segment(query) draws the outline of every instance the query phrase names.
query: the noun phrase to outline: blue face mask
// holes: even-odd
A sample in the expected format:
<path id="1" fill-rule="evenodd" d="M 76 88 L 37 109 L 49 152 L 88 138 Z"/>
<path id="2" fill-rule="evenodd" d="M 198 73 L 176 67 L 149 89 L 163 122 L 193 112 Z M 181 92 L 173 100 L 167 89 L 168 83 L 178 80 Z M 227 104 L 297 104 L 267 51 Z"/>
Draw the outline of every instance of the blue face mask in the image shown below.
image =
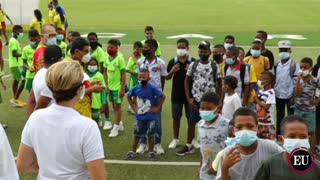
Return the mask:
<path id="1" fill-rule="evenodd" d="M 62 41 L 64 39 L 64 35 L 62 34 L 58 34 L 56 37 L 56 39 Z"/>
<path id="2" fill-rule="evenodd" d="M 235 63 L 235 60 L 232 58 L 226 58 L 226 63 L 229 65 L 231 65 Z"/>
<path id="3" fill-rule="evenodd" d="M 261 51 L 259 50 L 257 50 L 251 49 L 250 52 L 253 57 L 259 57 L 261 55 Z"/>
<path id="4" fill-rule="evenodd" d="M 284 139 L 284 142 L 283 147 L 289 154 L 294 150 L 298 148 L 304 147 L 308 149 L 309 151 L 310 147 L 309 140 L 307 139 Z"/>
<path id="5" fill-rule="evenodd" d="M 290 53 L 288 52 L 281 52 L 280 51 L 279 56 L 281 60 L 285 60 L 289 58 L 290 57 Z"/>
<path id="6" fill-rule="evenodd" d="M 217 115 L 214 111 L 216 110 L 212 111 L 199 111 L 200 115 L 201 118 L 206 121 L 210 121 L 216 118 L 217 116 Z"/>
<path id="7" fill-rule="evenodd" d="M 226 50 L 233 46 L 233 44 L 229 43 L 224 43 L 224 46 Z"/>
<path id="8" fill-rule="evenodd" d="M 56 45 L 57 44 L 57 40 L 56 37 L 51 37 L 53 38 L 48 38 L 47 43 L 47 45 Z"/>
<path id="9" fill-rule="evenodd" d="M 226 137 L 228 138 L 224 141 L 227 147 L 232 146 L 238 143 L 237 142 L 235 139 L 235 138 Z"/>
<path id="10" fill-rule="evenodd" d="M 242 131 L 235 132 L 235 139 L 238 145 L 239 144 L 243 146 L 249 146 L 251 145 L 258 140 L 257 133 L 256 131 L 246 130 L 240 130 Z"/>

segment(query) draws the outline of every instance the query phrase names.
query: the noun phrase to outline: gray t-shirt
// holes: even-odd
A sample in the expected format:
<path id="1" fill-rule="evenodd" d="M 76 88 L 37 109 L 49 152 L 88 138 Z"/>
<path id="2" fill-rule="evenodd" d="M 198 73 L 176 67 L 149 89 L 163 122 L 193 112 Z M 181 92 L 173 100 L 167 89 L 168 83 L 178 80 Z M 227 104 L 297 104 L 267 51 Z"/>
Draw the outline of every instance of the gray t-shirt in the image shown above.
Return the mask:
<path id="1" fill-rule="evenodd" d="M 232 180 L 252 180 L 256 174 L 256 173 L 264 161 L 268 159 L 271 155 L 285 151 L 283 150 L 284 149 L 274 142 L 270 140 L 264 139 L 258 139 L 258 143 L 256 151 L 252 154 L 248 155 L 239 154 L 241 155 L 241 161 L 233 165 L 229 170 L 229 175 L 231 179 Z M 222 163 L 226 155 L 233 146 L 229 147 L 227 147 L 224 151 L 224 152 L 216 178 L 216 180 L 221 180 L 222 178 Z"/>

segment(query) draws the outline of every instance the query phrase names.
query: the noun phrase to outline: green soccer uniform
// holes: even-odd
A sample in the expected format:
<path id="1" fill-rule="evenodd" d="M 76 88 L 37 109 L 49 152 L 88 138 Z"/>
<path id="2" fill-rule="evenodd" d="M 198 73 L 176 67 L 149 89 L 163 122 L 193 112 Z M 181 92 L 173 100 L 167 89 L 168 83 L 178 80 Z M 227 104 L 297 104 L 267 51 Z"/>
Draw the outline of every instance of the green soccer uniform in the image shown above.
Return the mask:
<path id="1" fill-rule="evenodd" d="M 100 110 L 103 104 L 106 104 L 106 91 L 104 91 L 100 93 L 92 93 L 92 109 L 98 109 Z M 88 76 L 89 74 L 90 79 L 89 81 L 91 82 L 96 81 L 100 81 L 103 86 L 106 86 L 104 78 L 102 74 L 98 71 L 94 73 L 89 72 L 87 71 Z"/>
<path id="2" fill-rule="evenodd" d="M 104 63 L 104 62 L 106 58 L 106 56 L 104 50 L 100 47 L 98 46 L 95 50 L 91 52 L 91 56 L 96 58 L 99 64 Z M 99 68 L 101 67 L 99 66 L 98 66 Z"/>
<path id="3" fill-rule="evenodd" d="M 32 45 L 28 45 L 23 48 L 21 59 L 24 61 L 26 61 L 29 67 L 34 68 L 33 63 L 33 57 L 35 50 L 35 49 L 30 46 Z M 29 92 L 31 90 L 32 86 L 33 79 L 35 75 L 35 72 L 30 72 L 28 69 L 26 72 L 26 79 L 27 81 L 25 85 L 25 90 L 26 88 Z"/>
<path id="4" fill-rule="evenodd" d="M 113 60 L 109 60 L 109 56 L 106 57 L 106 61 L 104 63 L 104 68 L 106 68 L 108 79 L 107 79 L 110 92 L 110 101 L 114 103 L 122 103 L 122 98 L 120 98 L 121 82 L 121 71 L 124 71 L 126 67 L 125 66 L 125 61 L 122 55 L 118 54 L 117 55 Z"/>
<path id="5" fill-rule="evenodd" d="M 137 68 L 137 63 L 134 59 L 133 57 L 130 57 L 127 64 L 126 70 L 131 71 L 132 71 L 136 72 Z M 129 89 L 131 89 L 136 85 L 138 84 L 138 75 L 136 74 L 131 74 L 130 76 L 129 85 Z"/>
<path id="6" fill-rule="evenodd" d="M 157 40 L 158 47 L 155 53 L 156 56 L 160 57 L 161 55 L 161 49 L 160 44 Z M 144 42 L 147 40 L 142 40 L 141 43 L 144 44 Z"/>
<path id="7" fill-rule="evenodd" d="M 63 58 L 66 57 L 67 51 L 67 44 L 65 42 L 61 41 L 61 42 L 57 44 L 60 48 L 62 51 L 62 56 Z"/>
<path id="8" fill-rule="evenodd" d="M 21 80 L 21 74 L 19 68 L 19 67 L 23 66 L 23 63 L 21 57 L 14 57 L 12 53 L 14 51 L 15 51 L 20 54 L 21 54 L 21 49 L 19 41 L 16 38 L 12 37 L 11 37 L 9 41 L 9 65 L 13 79 L 19 81 Z"/>

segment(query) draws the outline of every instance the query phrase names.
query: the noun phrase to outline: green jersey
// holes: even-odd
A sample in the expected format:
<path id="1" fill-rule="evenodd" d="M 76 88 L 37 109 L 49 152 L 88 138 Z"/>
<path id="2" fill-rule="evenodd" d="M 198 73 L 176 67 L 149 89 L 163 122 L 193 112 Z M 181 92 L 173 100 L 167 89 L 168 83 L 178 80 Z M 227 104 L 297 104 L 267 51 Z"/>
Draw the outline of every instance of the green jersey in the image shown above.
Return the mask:
<path id="1" fill-rule="evenodd" d="M 120 90 L 121 88 L 121 82 L 122 78 L 121 75 L 121 71 L 124 71 L 126 67 L 125 66 L 125 61 L 122 55 L 118 54 L 117 55 L 113 60 L 110 60 L 109 56 L 106 57 L 106 61 L 104 63 L 104 68 L 106 68 L 108 78 L 107 78 L 109 90 Z"/>
<path id="2" fill-rule="evenodd" d="M 136 72 L 137 70 L 137 61 L 136 59 L 135 61 L 133 57 L 130 57 L 127 64 L 126 69 L 128 71 L 132 71 Z M 131 74 L 130 76 L 129 85 L 129 89 L 131 89 L 136 85 L 138 84 L 138 75 L 136 74 Z"/>
<path id="3" fill-rule="evenodd" d="M 61 49 L 62 51 L 63 58 L 66 57 L 67 50 L 66 52 L 67 48 L 67 44 L 65 42 L 61 41 L 61 42 L 57 44 Z"/>
<path id="4" fill-rule="evenodd" d="M 14 57 L 12 52 L 15 51 L 20 54 L 21 54 L 21 49 L 19 41 L 16 38 L 12 37 L 11 37 L 9 41 L 9 67 L 13 67 L 22 66 L 23 64 L 21 57 Z"/>
<path id="5" fill-rule="evenodd" d="M 158 47 L 155 53 L 156 56 L 160 57 L 161 55 L 161 49 L 160 44 L 157 40 Z M 144 44 L 144 42 L 147 40 L 142 40 L 141 43 Z"/>
<path id="6" fill-rule="evenodd" d="M 104 63 L 104 62 L 106 58 L 106 56 L 104 50 L 100 47 L 98 46 L 95 50 L 91 52 L 91 56 L 96 58 L 99 63 L 99 64 Z"/>
<path id="7" fill-rule="evenodd" d="M 104 91 L 100 93 L 92 93 L 92 106 L 90 106 L 94 109 L 99 109 L 103 106 L 102 105 L 106 103 L 106 91 Z M 88 76 L 89 74 L 90 79 L 89 81 L 91 82 L 96 81 L 100 81 L 103 86 L 106 86 L 104 78 L 102 74 L 98 71 L 94 73 L 89 72 L 87 71 Z"/>
<path id="8" fill-rule="evenodd" d="M 34 68 L 33 63 L 33 56 L 36 49 L 31 46 L 32 45 L 28 45 L 24 47 L 22 53 L 22 57 L 21 55 L 22 60 L 27 62 L 27 63 L 30 68 Z M 35 74 L 35 72 L 30 72 L 28 69 L 26 73 L 26 78 L 29 79 L 30 79 L 34 78 Z"/>

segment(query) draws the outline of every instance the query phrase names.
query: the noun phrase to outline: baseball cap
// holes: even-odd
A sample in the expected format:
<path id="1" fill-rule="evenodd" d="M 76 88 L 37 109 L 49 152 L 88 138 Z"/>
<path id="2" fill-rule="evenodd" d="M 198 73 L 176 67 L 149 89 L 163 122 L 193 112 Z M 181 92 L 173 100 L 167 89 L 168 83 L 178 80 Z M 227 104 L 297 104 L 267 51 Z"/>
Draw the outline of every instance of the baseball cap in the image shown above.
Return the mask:
<path id="1" fill-rule="evenodd" d="M 211 44 L 210 42 L 206 41 L 201 41 L 198 47 L 199 48 L 204 48 L 210 50 Z"/>
<path id="2" fill-rule="evenodd" d="M 290 41 L 288 40 L 282 40 L 284 41 L 280 41 L 278 44 L 278 48 L 291 48 L 292 45 Z"/>

